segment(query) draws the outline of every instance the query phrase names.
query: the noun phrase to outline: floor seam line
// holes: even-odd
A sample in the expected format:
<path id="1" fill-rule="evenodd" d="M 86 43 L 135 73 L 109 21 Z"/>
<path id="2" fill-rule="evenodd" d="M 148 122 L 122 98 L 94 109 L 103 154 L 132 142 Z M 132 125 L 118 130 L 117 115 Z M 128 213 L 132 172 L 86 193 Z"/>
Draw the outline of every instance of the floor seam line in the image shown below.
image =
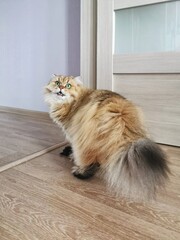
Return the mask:
<path id="1" fill-rule="evenodd" d="M 4 171 L 14 167 L 31 160 L 35 158 L 43 155 L 60 147 L 66 146 L 65 145 L 69 142 L 65 141 L 64 142 L 57 144 L 51 146 L 39 151 L 24 157 L 19 159 L 15 161 L 0 167 L 0 173 Z"/>

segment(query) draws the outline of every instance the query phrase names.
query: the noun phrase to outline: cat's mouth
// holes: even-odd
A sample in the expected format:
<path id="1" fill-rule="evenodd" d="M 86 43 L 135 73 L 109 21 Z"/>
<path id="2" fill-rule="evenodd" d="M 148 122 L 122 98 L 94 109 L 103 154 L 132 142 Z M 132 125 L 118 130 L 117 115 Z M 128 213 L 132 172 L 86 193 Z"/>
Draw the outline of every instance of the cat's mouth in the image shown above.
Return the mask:
<path id="1" fill-rule="evenodd" d="M 61 96 L 62 96 L 62 97 L 66 95 L 61 92 L 63 91 L 60 91 L 56 94 Z"/>

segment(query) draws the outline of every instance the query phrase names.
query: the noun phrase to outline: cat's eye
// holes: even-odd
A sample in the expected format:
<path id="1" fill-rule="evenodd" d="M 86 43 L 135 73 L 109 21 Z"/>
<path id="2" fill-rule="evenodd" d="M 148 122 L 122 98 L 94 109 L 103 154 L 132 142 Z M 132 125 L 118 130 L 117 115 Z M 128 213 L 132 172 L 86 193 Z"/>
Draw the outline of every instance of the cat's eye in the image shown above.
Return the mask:
<path id="1" fill-rule="evenodd" d="M 66 86 L 67 89 L 69 89 L 73 86 L 69 83 L 67 83 Z"/>
<path id="2" fill-rule="evenodd" d="M 61 82 L 57 81 L 54 83 L 59 86 L 61 84 L 59 83 Z"/>

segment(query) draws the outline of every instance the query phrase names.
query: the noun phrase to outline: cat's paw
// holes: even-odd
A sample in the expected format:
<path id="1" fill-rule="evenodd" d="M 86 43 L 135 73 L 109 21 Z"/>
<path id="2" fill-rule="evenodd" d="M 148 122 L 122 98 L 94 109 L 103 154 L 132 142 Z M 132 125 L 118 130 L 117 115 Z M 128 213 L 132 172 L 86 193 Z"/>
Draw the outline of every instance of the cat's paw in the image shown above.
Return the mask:
<path id="1" fill-rule="evenodd" d="M 72 171 L 71 171 L 74 176 L 77 177 L 80 175 L 83 175 L 84 171 L 78 166 L 73 166 L 72 169 Z"/>
<path id="2" fill-rule="evenodd" d="M 66 157 L 68 157 L 71 162 L 74 162 L 74 158 L 72 148 L 71 146 L 66 146 L 62 151 L 61 153 L 60 151 L 60 155 Z"/>
<path id="3" fill-rule="evenodd" d="M 97 162 L 96 164 L 92 164 L 88 166 L 84 167 L 83 168 L 78 166 L 74 166 L 72 169 L 72 174 L 76 177 L 80 179 L 87 179 L 93 176 L 98 169 L 100 165 Z"/>

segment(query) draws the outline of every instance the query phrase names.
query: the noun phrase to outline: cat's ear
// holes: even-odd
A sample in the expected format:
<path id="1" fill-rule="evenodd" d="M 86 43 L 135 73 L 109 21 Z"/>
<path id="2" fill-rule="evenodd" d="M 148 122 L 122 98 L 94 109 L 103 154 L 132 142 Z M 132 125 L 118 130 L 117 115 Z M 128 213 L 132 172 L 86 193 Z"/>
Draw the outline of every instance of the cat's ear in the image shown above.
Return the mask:
<path id="1" fill-rule="evenodd" d="M 56 74 L 52 74 L 52 77 L 56 77 L 57 75 Z"/>
<path id="2" fill-rule="evenodd" d="M 78 76 L 74 78 L 74 81 L 79 85 L 83 85 L 82 78 L 79 76 Z"/>

